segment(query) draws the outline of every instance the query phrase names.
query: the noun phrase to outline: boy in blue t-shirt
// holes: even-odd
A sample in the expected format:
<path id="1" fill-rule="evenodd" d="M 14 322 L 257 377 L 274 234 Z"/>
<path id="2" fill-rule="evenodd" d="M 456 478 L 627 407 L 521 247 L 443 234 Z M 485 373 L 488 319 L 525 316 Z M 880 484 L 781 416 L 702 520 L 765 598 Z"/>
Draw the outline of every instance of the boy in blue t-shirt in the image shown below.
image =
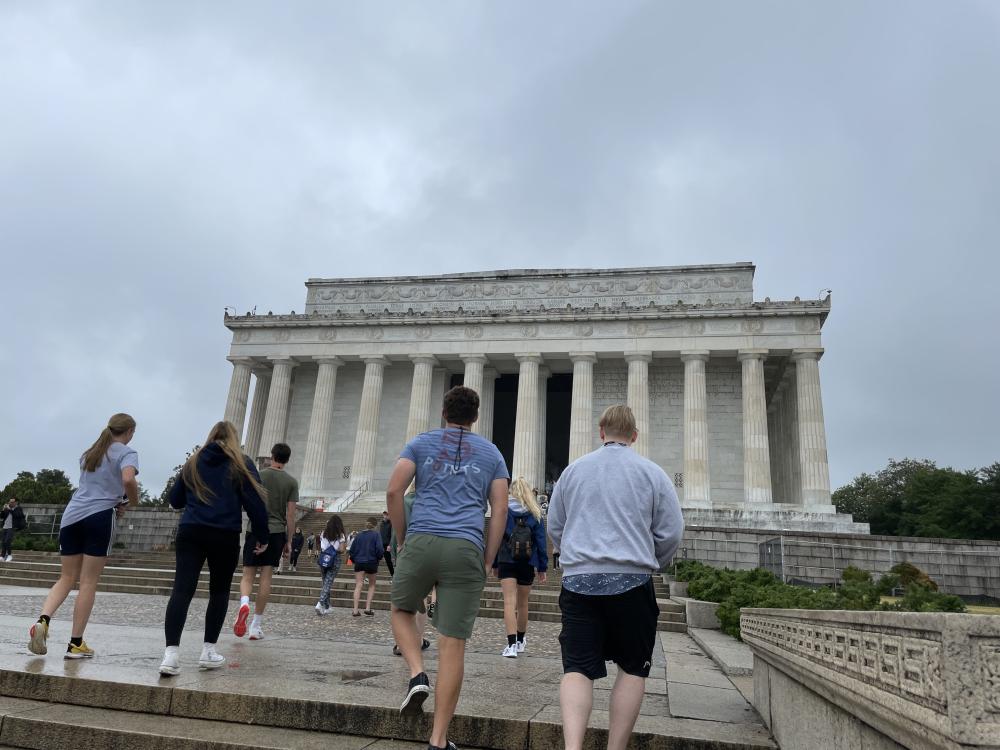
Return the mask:
<path id="1" fill-rule="evenodd" d="M 497 553 L 506 522 L 509 474 L 504 459 L 494 444 L 469 429 L 478 418 L 479 396 L 474 390 L 459 385 L 445 393 L 443 415 L 447 426 L 417 436 L 405 446 L 389 480 L 386 503 L 401 546 L 392 587 L 392 621 L 395 639 L 412 672 L 409 688 L 400 710 L 405 716 L 419 713 L 431 687 L 423 668 L 420 640 L 414 624 L 415 614 L 423 611 L 424 598 L 437 586 L 437 604 L 433 623 L 439 632 L 439 673 L 430 748 L 448 748 L 447 730 L 460 694 L 464 662 L 465 641 L 471 635 L 488 569 Z M 408 526 L 404 517 L 403 493 L 415 476 L 416 494 Z M 483 528 L 487 503 L 492 510 L 488 538 L 484 540 Z"/>

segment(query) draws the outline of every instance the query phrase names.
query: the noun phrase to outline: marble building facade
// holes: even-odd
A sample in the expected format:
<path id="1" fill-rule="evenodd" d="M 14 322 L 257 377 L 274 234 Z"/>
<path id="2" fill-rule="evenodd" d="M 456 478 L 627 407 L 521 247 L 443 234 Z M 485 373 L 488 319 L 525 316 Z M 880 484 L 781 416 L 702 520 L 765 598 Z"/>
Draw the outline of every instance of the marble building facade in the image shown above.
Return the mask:
<path id="1" fill-rule="evenodd" d="M 688 522 L 742 527 L 868 531 L 832 507 L 820 380 L 821 330 L 830 310 L 830 300 L 755 301 L 752 263 L 720 265 L 582 270 L 517 270 L 435 276 L 308 280 L 304 313 L 225 316 L 233 336 L 229 356 L 234 369 L 224 415 L 241 429 L 247 454 L 258 456 L 281 439 L 293 447 L 290 471 L 299 477 L 303 496 L 327 500 L 379 498 L 402 444 L 415 434 L 440 425 L 443 393 L 460 381 L 480 392 L 483 407 L 475 431 L 497 442 L 515 476 L 525 476 L 538 488 L 554 480 L 565 465 L 599 445 L 596 422 L 606 405 L 627 402 L 637 415 L 640 435 L 635 449 L 663 467 L 675 479 Z"/>

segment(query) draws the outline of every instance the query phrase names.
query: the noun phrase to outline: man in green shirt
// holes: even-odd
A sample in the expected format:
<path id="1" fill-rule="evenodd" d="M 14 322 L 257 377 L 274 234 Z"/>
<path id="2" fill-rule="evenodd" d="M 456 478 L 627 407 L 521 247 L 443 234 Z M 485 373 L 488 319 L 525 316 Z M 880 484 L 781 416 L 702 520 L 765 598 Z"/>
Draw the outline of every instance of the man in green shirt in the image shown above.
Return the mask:
<path id="1" fill-rule="evenodd" d="M 282 555 L 288 556 L 290 552 L 290 536 L 287 530 L 295 528 L 298 496 L 298 482 L 284 470 L 291 454 L 290 446 L 279 442 L 272 447 L 270 466 L 260 472 L 261 482 L 267 491 L 265 501 L 268 511 L 269 540 L 256 540 L 251 533 L 247 532 L 243 552 L 243 572 L 241 582 L 241 599 L 234 630 L 236 637 L 243 637 L 247 631 L 247 620 L 250 614 L 250 598 L 258 568 L 260 573 L 260 584 L 253 618 L 249 626 L 250 640 L 263 639 L 262 618 L 270 596 L 273 568 L 279 564 Z M 267 548 L 260 556 L 253 553 L 258 541 L 267 544 Z"/>

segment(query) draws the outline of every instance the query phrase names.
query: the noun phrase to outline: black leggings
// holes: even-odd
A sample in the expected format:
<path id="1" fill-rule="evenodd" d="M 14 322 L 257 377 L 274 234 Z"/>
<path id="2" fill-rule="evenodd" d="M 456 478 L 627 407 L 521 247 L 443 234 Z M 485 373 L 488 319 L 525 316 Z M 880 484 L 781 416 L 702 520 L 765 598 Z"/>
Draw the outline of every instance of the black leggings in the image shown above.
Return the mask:
<path id="1" fill-rule="evenodd" d="M 167 646 L 178 646 L 187 616 L 189 606 L 198 586 L 199 576 L 206 560 L 210 569 L 209 600 L 206 614 L 204 642 L 216 644 L 228 610 L 231 586 L 239 555 L 239 532 L 203 526 L 183 525 L 178 528 L 175 544 L 176 554 L 176 570 L 173 589 L 166 611 L 165 632 Z"/>

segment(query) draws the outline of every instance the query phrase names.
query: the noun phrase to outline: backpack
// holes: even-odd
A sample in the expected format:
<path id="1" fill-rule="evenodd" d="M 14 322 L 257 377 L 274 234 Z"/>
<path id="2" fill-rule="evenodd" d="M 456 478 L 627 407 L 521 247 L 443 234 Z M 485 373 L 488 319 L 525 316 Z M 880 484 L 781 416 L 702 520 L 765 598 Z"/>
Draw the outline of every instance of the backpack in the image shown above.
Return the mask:
<path id="1" fill-rule="evenodd" d="M 530 562 L 534 551 L 534 536 L 532 530 L 527 526 L 525 517 L 520 517 L 515 522 L 514 527 L 509 536 L 508 545 L 511 557 L 514 562 Z"/>
<path id="2" fill-rule="evenodd" d="M 322 551 L 318 557 L 317 562 L 322 571 L 326 571 L 333 567 L 336 561 L 338 555 L 338 551 L 334 549 L 332 542 L 326 550 Z"/>

